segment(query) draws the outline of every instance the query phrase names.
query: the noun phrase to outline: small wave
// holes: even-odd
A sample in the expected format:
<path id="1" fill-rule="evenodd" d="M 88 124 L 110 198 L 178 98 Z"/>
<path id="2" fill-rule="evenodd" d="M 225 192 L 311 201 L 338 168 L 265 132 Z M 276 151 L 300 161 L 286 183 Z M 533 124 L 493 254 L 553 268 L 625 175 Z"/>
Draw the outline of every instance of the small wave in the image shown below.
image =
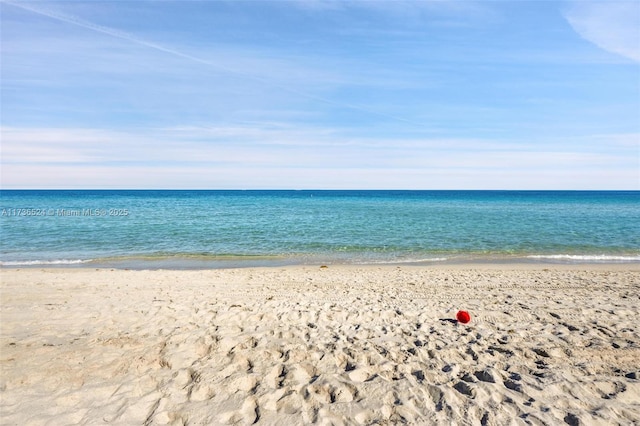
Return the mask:
<path id="1" fill-rule="evenodd" d="M 372 264 L 402 264 L 407 263 L 411 264 L 416 263 L 441 262 L 445 262 L 451 259 L 444 257 L 436 257 L 434 258 L 427 258 L 405 259 L 394 259 L 374 260 L 366 262 Z"/>
<path id="2" fill-rule="evenodd" d="M 59 260 L 42 260 L 20 261 L 0 261 L 0 266 L 24 266 L 47 265 L 67 265 L 87 263 L 92 261 L 92 259 L 85 260 L 77 259 L 61 259 Z"/>
<path id="3" fill-rule="evenodd" d="M 635 262 L 640 261 L 640 255 L 620 256 L 622 255 L 580 255 L 559 254 L 555 255 L 530 255 L 526 258 L 538 259 L 574 261 L 593 262 Z"/>

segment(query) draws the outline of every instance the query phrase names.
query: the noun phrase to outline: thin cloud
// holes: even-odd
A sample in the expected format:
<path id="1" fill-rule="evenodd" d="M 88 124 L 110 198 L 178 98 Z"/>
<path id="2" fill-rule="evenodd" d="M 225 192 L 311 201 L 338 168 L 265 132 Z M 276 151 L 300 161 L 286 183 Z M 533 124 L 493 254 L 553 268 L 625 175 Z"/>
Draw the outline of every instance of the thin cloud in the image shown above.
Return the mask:
<path id="1" fill-rule="evenodd" d="M 317 188 L 640 189 L 637 112 L 637 74 L 626 59 L 596 49 L 573 34 L 556 6 L 542 8 L 531 2 L 515 7 L 504 3 L 450 2 L 448 10 L 428 14 L 427 8 L 447 9 L 444 2 L 363 2 L 335 2 L 336 11 L 310 13 L 273 2 L 261 4 L 262 9 L 208 4 L 198 8 L 135 2 L 135 7 L 153 14 L 143 25 L 124 10 L 104 3 L 105 10 L 88 1 L 73 17 L 69 2 L 3 2 L 3 70 L 2 183 L 5 188 L 131 187 L 146 188 Z M 453 9 L 480 4 L 505 19 L 488 22 L 480 11 Z M 481 30 L 468 32 L 437 24 L 446 18 Z M 578 5 L 572 19 L 579 24 L 589 21 Z M 407 24 L 402 15 L 417 12 L 415 20 Z M 522 27 L 503 42 L 505 30 Z M 175 17 L 175 28 L 163 23 Z M 543 35 L 539 29 L 551 25 Z"/>
<path id="2" fill-rule="evenodd" d="M 275 189 L 279 188 L 296 189 L 454 189 L 558 189 L 558 181 L 563 182 L 563 189 L 638 189 L 637 173 L 629 169 L 591 168 L 576 168 L 559 167 L 547 170 L 543 173 L 535 169 L 522 169 L 514 173 L 504 169 L 433 167 L 400 168 L 390 167 L 376 169 L 353 166 L 339 169 L 319 166 L 313 169 L 295 166 L 283 167 L 244 167 L 240 169 L 228 166 L 212 167 L 208 165 L 185 165 L 171 164 L 160 167 L 141 164 L 127 165 L 80 165 L 72 167 L 62 167 L 54 165 L 25 165 L 11 164 L 2 167 L 3 188 L 40 189 L 81 188 L 96 188 L 131 189 L 131 182 L 136 182 L 136 188 L 163 189 Z M 601 179 L 606 175 L 608 180 Z"/>
<path id="3" fill-rule="evenodd" d="M 374 110 L 363 106 L 337 101 L 280 85 L 272 81 L 264 79 L 253 74 L 221 66 L 215 61 L 205 59 L 156 43 L 142 39 L 132 34 L 85 20 L 78 17 L 35 6 L 31 4 L 5 1 L 4 3 L 44 16 L 73 25 L 121 39 L 184 59 L 210 67 L 214 69 L 262 83 L 267 86 L 305 98 L 340 108 L 353 110 L 390 120 L 409 124 L 423 128 L 423 124 L 401 117 Z"/>
<path id="4" fill-rule="evenodd" d="M 573 0 L 564 16 L 572 27 L 581 37 L 605 50 L 625 57 L 640 63 L 640 2 L 636 1 L 579 1 Z"/>
<path id="5" fill-rule="evenodd" d="M 573 148 L 543 149 L 512 143 L 501 145 L 491 141 L 455 139 L 413 140 L 375 138 L 350 141 L 339 134 L 314 135 L 314 129 L 264 128 L 223 127 L 203 129 L 186 127 L 182 129 L 160 129 L 156 132 L 128 133 L 96 129 L 39 129 L 3 128 L 2 178 L 4 188 L 30 188 L 46 185 L 52 188 L 87 187 L 125 187 L 135 181 L 137 187 L 153 188 L 170 186 L 176 188 L 208 188 L 278 187 L 287 182 L 309 188 L 345 188 L 354 186 L 372 188 L 416 188 L 471 187 L 500 188 L 518 182 L 514 187 L 524 188 L 525 177 L 536 175 L 563 177 L 562 182 L 569 182 L 576 176 L 582 177 L 566 187 L 577 189 L 611 187 L 637 189 L 637 164 L 627 149 L 616 154 L 603 152 L 590 144 Z M 608 177 L 604 183 L 596 181 L 604 175 Z M 539 178 L 528 181 L 539 185 Z M 507 175 L 510 181 L 499 180 Z"/>

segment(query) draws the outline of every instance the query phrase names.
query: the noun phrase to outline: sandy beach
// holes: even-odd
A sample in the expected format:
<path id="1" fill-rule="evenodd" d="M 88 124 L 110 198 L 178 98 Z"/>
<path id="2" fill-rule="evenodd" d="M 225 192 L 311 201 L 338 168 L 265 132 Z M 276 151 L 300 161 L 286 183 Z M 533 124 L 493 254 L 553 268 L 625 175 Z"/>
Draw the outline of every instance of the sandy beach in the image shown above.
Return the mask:
<path id="1" fill-rule="evenodd" d="M 176 425 L 257 424 L 261 425 L 352 424 L 611 425 L 640 423 L 640 265 L 499 265 L 395 266 L 302 266 L 278 268 L 171 271 L 138 271 L 99 269 L 1 269 L 0 423 L 4 425 L 62 425 L 67 424 Z M 458 323 L 454 316 L 459 309 L 468 310 L 472 318 L 469 324 Z"/>

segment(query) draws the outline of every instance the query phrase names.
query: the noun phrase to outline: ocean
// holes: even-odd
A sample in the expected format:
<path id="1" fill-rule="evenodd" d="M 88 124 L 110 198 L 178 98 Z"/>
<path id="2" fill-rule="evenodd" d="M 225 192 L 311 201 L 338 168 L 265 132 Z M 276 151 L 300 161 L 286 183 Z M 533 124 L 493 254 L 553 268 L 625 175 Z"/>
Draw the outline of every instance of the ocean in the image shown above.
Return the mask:
<path id="1" fill-rule="evenodd" d="M 1 190 L 0 195 L 0 264 L 4 267 L 53 266 L 106 267 L 146 269 L 187 269 L 300 264 L 369 264 L 473 262 L 640 263 L 640 191 L 437 191 L 229 190 Z"/>

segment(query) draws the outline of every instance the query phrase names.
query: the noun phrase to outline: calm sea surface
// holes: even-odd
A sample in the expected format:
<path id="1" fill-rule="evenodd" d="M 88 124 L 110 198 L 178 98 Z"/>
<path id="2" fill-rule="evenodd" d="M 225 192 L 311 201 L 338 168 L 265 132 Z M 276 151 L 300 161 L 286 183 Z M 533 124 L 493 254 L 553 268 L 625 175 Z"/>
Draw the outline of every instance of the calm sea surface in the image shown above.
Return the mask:
<path id="1" fill-rule="evenodd" d="M 4 191 L 0 192 L 0 261 L 3 266 L 54 265 L 107 266 L 141 268 L 197 268 L 314 263 L 371 263 L 487 261 L 606 262 L 640 262 L 640 192 L 604 191 L 282 191 Z"/>

